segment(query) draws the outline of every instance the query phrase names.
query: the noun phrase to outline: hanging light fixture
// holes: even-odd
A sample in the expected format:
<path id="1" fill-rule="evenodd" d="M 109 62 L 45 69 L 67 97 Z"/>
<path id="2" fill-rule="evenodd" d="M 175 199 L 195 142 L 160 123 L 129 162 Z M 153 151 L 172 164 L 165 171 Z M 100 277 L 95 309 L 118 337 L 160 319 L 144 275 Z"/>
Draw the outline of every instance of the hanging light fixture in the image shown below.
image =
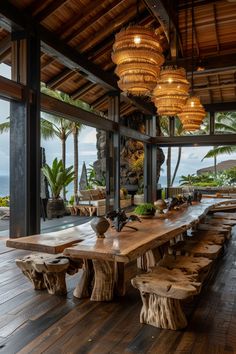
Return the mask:
<path id="1" fill-rule="evenodd" d="M 139 96 L 140 95 L 149 95 L 156 85 L 160 70 L 160 66 L 164 63 L 164 58 L 162 54 L 162 49 L 160 43 L 159 37 L 152 29 L 143 27 L 138 25 L 134 25 L 129 27 L 126 29 L 119 32 L 115 37 L 115 42 L 113 46 L 112 60 L 117 66 L 115 72 L 119 77 L 118 85 L 120 89 L 126 93 L 128 93 Z"/>
<path id="2" fill-rule="evenodd" d="M 193 29 L 194 15 L 194 11 L 193 0 L 192 1 L 191 13 L 192 21 L 192 32 L 191 36 L 192 42 L 192 60 L 191 81 L 191 94 L 183 108 L 181 113 L 177 114 L 183 124 L 183 128 L 187 131 L 194 131 L 200 129 L 200 126 L 206 114 L 205 110 L 201 103 L 199 98 L 193 95 L 194 82 L 193 81 L 193 71 L 194 67 L 193 62 Z"/>
<path id="3" fill-rule="evenodd" d="M 170 67 L 165 67 L 161 69 L 160 77 L 155 88 L 153 92 L 153 101 L 157 109 L 159 115 L 164 115 L 173 116 L 181 112 L 184 105 L 188 97 L 189 83 L 186 78 L 186 73 L 184 68 L 181 68 L 172 66 Z"/>
<path id="4" fill-rule="evenodd" d="M 205 110 L 201 103 L 199 98 L 195 96 L 191 96 L 193 97 L 188 98 L 186 103 L 181 113 L 177 114 L 183 124 L 183 128 L 187 131 L 194 131 L 199 129 L 202 122 L 206 114 Z"/>

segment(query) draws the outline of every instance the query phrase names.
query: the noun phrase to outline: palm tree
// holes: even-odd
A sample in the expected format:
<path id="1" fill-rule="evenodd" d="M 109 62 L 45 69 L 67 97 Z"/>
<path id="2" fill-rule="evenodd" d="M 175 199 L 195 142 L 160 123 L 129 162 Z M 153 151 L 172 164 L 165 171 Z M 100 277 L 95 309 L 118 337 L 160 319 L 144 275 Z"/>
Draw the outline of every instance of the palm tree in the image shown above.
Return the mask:
<path id="1" fill-rule="evenodd" d="M 170 170 L 171 162 L 171 147 L 168 147 L 167 158 L 167 187 L 169 187 L 173 186 L 177 173 L 180 164 L 182 152 L 182 148 L 178 146 L 178 155 L 177 160 L 172 178 L 171 177 L 171 168 Z M 169 135 L 169 118 L 167 117 L 162 117 L 160 121 L 162 133 L 167 136 Z M 183 131 L 184 131 L 183 126 L 180 120 L 179 119 L 175 119 L 175 135 L 179 136 L 182 135 Z"/>
<path id="2" fill-rule="evenodd" d="M 217 114 L 215 124 L 215 130 L 217 133 L 228 134 L 232 133 L 236 134 L 236 113 L 234 112 L 224 112 L 226 113 L 221 113 Z M 209 151 L 208 152 L 203 158 L 203 159 L 208 158 L 214 158 L 222 154 L 231 154 L 235 152 L 236 152 L 236 145 L 225 145 L 227 146 L 221 145 L 223 146 L 219 146 L 215 147 Z M 206 125 L 206 129 L 207 131 L 207 127 Z"/>
<path id="3" fill-rule="evenodd" d="M 61 140 L 62 148 L 62 161 L 65 168 L 66 164 L 66 142 L 68 137 L 73 133 L 74 149 L 74 196 L 76 201 L 78 194 L 78 166 L 79 162 L 78 153 L 78 137 L 80 132 L 83 127 L 81 123 L 77 122 L 72 122 L 62 118 L 49 114 L 45 113 L 45 117 L 41 119 L 41 136 L 46 140 L 51 139 L 57 137 Z M 90 109 L 88 105 L 78 100 L 74 101 L 67 95 L 58 91 L 49 90 L 46 86 L 42 84 L 41 88 L 41 92 L 49 95 L 62 101 L 82 108 L 87 110 Z M 9 131 L 10 127 L 10 121 L 8 117 L 6 122 L 0 124 L 0 134 Z M 66 193 L 64 188 L 63 194 L 63 198 L 66 199 Z"/>

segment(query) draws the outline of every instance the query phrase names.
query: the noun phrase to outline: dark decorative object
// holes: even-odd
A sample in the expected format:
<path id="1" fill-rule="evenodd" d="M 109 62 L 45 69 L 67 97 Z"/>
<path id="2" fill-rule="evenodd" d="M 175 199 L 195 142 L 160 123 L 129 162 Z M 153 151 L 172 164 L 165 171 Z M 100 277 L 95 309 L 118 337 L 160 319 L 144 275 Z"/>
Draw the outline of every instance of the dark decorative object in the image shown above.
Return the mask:
<path id="1" fill-rule="evenodd" d="M 202 193 L 196 190 L 195 189 L 193 196 L 193 200 L 199 202 L 201 202 L 202 197 Z"/>
<path id="2" fill-rule="evenodd" d="M 112 211 L 108 213 L 107 213 L 106 217 L 112 221 L 112 227 L 114 227 L 117 232 L 120 232 L 124 226 L 128 227 L 137 231 L 137 228 L 131 226 L 125 225 L 130 222 L 137 221 L 141 222 L 141 220 L 135 215 L 133 215 L 127 216 L 123 210 L 115 210 L 117 211 Z"/>
<path id="3" fill-rule="evenodd" d="M 90 222 L 92 228 L 95 232 L 98 238 L 105 238 L 105 236 L 104 234 L 108 229 L 110 225 L 108 221 L 105 217 L 95 217 L 91 220 L 91 224 Z"/>
<path id="4" fill-rule="evenodd" d="M 190 194 L 187 199 L 187 203 L 188 207 L 190 205 L 192 205 L 192 197 Z"/>
<path id="5" fill-rule="evenodd" d="M 180 206 L 187 202 L 187 205 L 192 205 L 192 197 L 189 195 L 186 199 L 186 197 L 182 195 L 178 195 L 178 196 L 172 198 L 169 203 L 168 207 L 168 211 L 176 209 L 179 209 Z"/>

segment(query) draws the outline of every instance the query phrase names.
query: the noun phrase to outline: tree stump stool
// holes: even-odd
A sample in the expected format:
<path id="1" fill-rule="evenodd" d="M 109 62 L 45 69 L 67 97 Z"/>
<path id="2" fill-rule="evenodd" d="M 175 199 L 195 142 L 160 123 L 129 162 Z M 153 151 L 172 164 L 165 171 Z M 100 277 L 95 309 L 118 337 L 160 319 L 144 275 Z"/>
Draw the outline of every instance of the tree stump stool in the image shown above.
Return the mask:
<path id="1" fill-rule="evenodd" d="M 175 269 L 179 269 L 184 273 L 188 275 L 195 274 L 196 276 L 197 281 L 198 281 L 202 282 L 206 277 L 208 273 L 212 263 L 212 260 L 209 259 L 205 257 L 193 257 L 181 256 L 165 255 L 162 260 L 158 262 L 158 266 L 166 268 L 170 270 Z"/>
<path id="2" fill-rule="evenodd" d="M 192 236 L 188 236 L 184 238 L 187 242 L 188 240 L 202 242 L 210 244 L 223 245 L 225 242 L 226 238 L 224 234 L 215 232 L 215 231 L 198 231 L 192 233 Z"/>
<path id="3" fill-rule="evenodd" d="M 202 223 L 197 225 L 197 230 L 204 231 L 215 231 L 221 233 L 223 233 L 227 239 L 230 239 L 231 235 L 231 233 L 232 227 L 228 225 L 214 225 L 206 224 Z"/>
<path id="4" fill-rule="evenodd" d="M 41 290 L 47 288 L 49 294 L 63 295 L 67 293 L 67 291 L 65 279 L 66 273 L 69 268 L 70 264 L 68 258 L 58 257 L 58 258 L 50 256 L 44 255 L 30 255 L 21 259 L 17 259 L 16 262 L 17 266 L 22 270 L 23 274 L 27 276 L 33 284 L 36 290 Z"/>
<path id="5" fill-rule="evenodd" d="M 175 330 L 185 328 L 187 325 L 187 320 L 181 307 L 180 300 L 182 300 L 199 293 L 201 287 L 201 283 L 196 281 L 196 275 L 188 275 L 179 269 L 173 269 L 171 270 L 156 266 L 158 267 L 153 268 L 151 272 L 137 276 L 131 280 L 133 286 L 140 291 L 142 302 L 143 303 L 140 315 L 140 322 L 152 325 L 156 327 Z"/>
<path id="6" fill-rule="evenodd" d="M 169 254 L 178 255 L 185 255 L 197 257 L 205 257 L 211 259 L 216 259 L 222 250 L 222 245 L 210 244 L 206 242 L 200 241 L 189 241 L 191 240 L 187 241 L 180 242 L 175 245 L 171 247 L 169 247 Z"/>

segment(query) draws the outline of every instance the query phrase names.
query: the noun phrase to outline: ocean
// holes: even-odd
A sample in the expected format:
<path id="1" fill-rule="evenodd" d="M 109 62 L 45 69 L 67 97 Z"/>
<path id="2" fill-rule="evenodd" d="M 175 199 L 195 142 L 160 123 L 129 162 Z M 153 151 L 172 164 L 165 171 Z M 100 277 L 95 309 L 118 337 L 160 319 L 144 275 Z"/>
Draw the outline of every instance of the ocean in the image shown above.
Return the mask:
<path id="1" fill-rule="evenodd" d="M 7 196 L 9 195 L 9 176 L 3 175 L 1 176 L 0 174 L 0 197 Z M 165 188 L 166 186 L 166 176 L 160 176 L 159 182 L 157 183 L 161 184 L 161 188 Z M 67 192 L 68 190 L 67 196 L 68 200 L 72 194 L 73 196 L 73 183 L 71 183 L 71 184 L 67 186 Z M 87 159 L 86 163 L 87 169 L 89 166 L 89 164 L 96 160 L 96 158 L 93 160 Z M 175 185 L 178 185 L 179 177 L 180 176 L 177 176 Z M 81 171 L 82 164 L 81 166 L 80 164 L 80 168 L 79 170 Z M 80 173 L 79 174 L 80 176 Z"/>

